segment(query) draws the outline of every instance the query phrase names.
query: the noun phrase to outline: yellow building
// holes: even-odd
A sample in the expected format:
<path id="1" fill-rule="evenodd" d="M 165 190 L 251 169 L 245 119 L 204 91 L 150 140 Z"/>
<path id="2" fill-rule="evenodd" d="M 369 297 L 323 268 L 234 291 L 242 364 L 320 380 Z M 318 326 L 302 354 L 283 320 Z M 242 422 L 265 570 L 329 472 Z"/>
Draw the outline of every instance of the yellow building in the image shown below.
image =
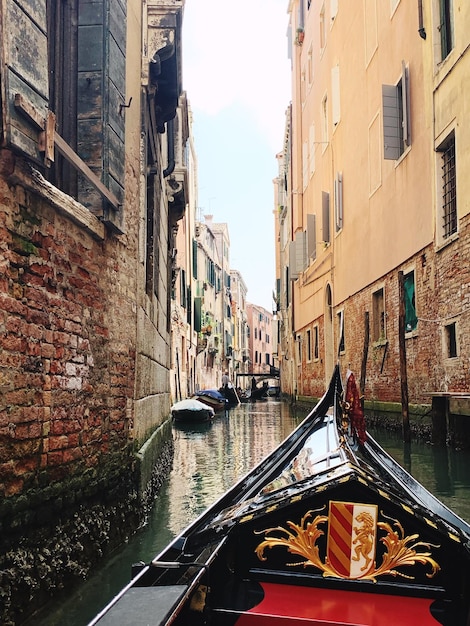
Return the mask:
<path id="1" fill-rule="evenodd" d="M 406 362 L 410 402 L 430 401 L 426 394 L 447 389 L 457 392 L 469 387 L 469 347 L 465 339 L 470 295 L 465 197 L 468 131 L 464 122 L 466 101 L 464 91 L 469 70 L 468 41 L 470 9 L 464 1 L 422 3 L 374 0 L 355 2 L 292 0 L 289 5 L 292 65 L 292 115 L 281 160 L 285 175 L 286 201 L 279 213 L 280 267 L 288 267 L 280 274 L 279 307 L 284 316 L 281 344 L 289 345 L 281 369 L 293 369 L 293 394 L 318 396 L 337 361 L 361 375 L 368 399 L 400 401 L 400 363 Z M 401 300 L 404 308 L 406 358 L 399 341 L 399 313 Z M 283 253 L 281 241 L 290 240 Z"/>

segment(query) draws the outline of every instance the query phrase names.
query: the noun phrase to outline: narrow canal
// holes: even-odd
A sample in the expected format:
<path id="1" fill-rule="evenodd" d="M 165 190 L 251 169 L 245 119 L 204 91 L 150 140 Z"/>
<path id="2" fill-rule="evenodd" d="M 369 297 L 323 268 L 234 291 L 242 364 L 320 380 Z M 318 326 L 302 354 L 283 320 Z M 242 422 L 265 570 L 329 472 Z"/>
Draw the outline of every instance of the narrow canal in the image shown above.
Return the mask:
<path id="1" fill-rule="evenodd" d="M 66 598 L 59 599 L 40 616 L 36 616 L 27 624 L 38 626 L 83 626 L 128 582 L 132 563 L 149 560 L 166 546 L 171 539 L 264 457 L 293 430 L 306 414 L 305 410 L 294 409 L 288 404 L 271 398 L 267 401 L 242 405 L 219 417 L 210 425 L 174 426 L 175 456 L 172 470 L 159 495 L 146 526 L 133 537 L 121 550 L 110 557 L 92 577 Z M 463 518 L 470 522 L 470 452 L 454 451 L 413 442 L 409 447 L 404 446 L 397 434 L 374 430 L 373 435 L 391 455 L 431 491 Z"/>

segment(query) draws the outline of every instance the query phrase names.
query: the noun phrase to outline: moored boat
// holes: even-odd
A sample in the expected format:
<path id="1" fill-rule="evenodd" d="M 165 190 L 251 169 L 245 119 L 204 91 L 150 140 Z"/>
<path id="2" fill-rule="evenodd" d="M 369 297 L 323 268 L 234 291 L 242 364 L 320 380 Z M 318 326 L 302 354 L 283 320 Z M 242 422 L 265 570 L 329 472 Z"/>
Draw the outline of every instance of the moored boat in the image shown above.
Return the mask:
<path id="1" fill-rule="evenodd" d="M 221 411 L 227 408 L 228 402 L 224 395 L 216 389 L 207 389 L 203 390 L 200 390 L 194 394 L 194 398 L 204 403 L 213 408 L 215 412 Z"/>
<path id="2" fill-rule="evenodd" d="M 191 398 L 189 399 L 182 400 L 172 405 L 171 412 L 172 417 L 175 421 L 182 422 L 204 422 L 212 420 L 215 414 L 215 412 L 213 408 L 196 399 Z"/>
<path id="3" fill-rule="evenodd" d="M 132 580 L 90 624 L 219 625 L 270 625 L 405 626 L 467 626 L 470 618 L 470 526 L 433 496 L 393 460 L 366 431 L 354 377 L 348 376 L 345 393 L 337 367 L 327 390 L 317 406 L 280 446 L 170 543 L 168 547 L 148 563 L 137 566 Z"/>

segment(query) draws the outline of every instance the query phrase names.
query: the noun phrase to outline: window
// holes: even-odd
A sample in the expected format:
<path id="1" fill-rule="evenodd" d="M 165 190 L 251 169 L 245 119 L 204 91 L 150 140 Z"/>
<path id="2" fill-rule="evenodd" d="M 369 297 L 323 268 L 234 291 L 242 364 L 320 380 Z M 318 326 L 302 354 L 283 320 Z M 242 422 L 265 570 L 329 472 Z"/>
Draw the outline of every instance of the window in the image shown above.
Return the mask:
<path id="1" fill-rule="evenodd" d="M 319 328 L 316 324 L 313 329 L 314 333 L 313 340 L 313 355 L 315 360 L 319 360 Z"/>
<path id="2" fill-rule="evenodd" d="M 441 230 L 443 238 L 446 239 L 457 231 L 457 200 L 456 193 L 457 189 L 456 182 L 455 138 L 453 133 L 438 149 L 441 154 L 441 169 L 442 199 L 442 226 Z"/>
<path id="3" fill-rule="evenodd" d="M 311 335 L 311 331 L 307 330 L 306 334 L 306 338 L 307 348 L 306 346 L 307 352 L 307 361 L 311 361 L 312 357 L 312 350 Z"/>
<path id="4" fill-rule="evenodd" d="M 382 85 L 384 151 L 384 158 L 390 160 L 397 160 L 411 144 L 410 122 L 409 81 L 408 69 L 402 62 L 402 75 L 399 81 L 396 85 Z"/>
<path id="5" fill-rule="evenodd" d="M 338 323 L 338 335 L 339 339 L 338 348 L 338 353 L 341 353 L 345 351 L 344 325 L 344 311 L 339 311 L 337 315 Z"/>
<path id="6" fill-rule="evenodd" d="M 270 365 L 270 355 L 271 354 L 267 353 L 265 355 L 265 361 L 267 365 Z"/>
<path id="7" fill-rule="evenodd" d="M 118 232 L 122 232 L 122 211 L 120 207 L 124 194 L 124 146 L 125 114 L 120 107 L 125 101 L 126 31 L 126 3 L 109 0 L 90 2 L 83 0 L 42 0 L 38 2 L 4 2 L 0 14 L 0 27 L 3 37 L 1 45 L 8 48 L 8 63 L 2 67 L 2 87 L 7 86 L 9 92 L 0 104 L 4 125 L 2 138 L 7 145 L 19 150 L 38 165 L 51 184 L 74 198 Z"/>
<path id="8" fill-rule="evenodd" d="M 445 339 L 445 356 L 448 358 L 456 358 L 458 355 L 457 347 L 456 324 L 454 321 L 453 323 L 449 324 L 444 327 Z"/>
<path id="9" fill-rule="evenodd" d="M 184 269 L 180 269 L 180 303 L 183 308 L 186 308 L 187 304 L 187 292 L 186 277 L 186 273 Z"/>
<path id="10" fill-rule="evenodd" d="M 386 336 L 385 331 L 385 319 L 384 296 L 384 290 L 381 288 L 372 294 L 373 301 L 372 305 L 373 309 L 373 326 L 372 330 L 373 334 L 372 340 L 376 342 L 383 340 Z"/>
<path id="11" fill-rule="evenodd" d="M 98 178 L 122 200 L 124 184 L 124 141 L 125 109 L 119 106 L 125 103 L 125 3 L 103 0 L 90 4 L 80 0 L 55 1 L 47 0 L 46 5 L 48 29 L 49 107 L 55 114 L 57 133 L 66 143 L 95 173 Z M 80 175 L 76 163 L 57 149 L 54 163 L 47 172 L 47 176 L 53 184 L 85 205 L 98 215 L 106 217 L 108 206 L 104 204 L 99 191 Z"/>
<path id="12" fill-rule="evenodd" d="M 450 53 L 453 47 L 453 36 L 452 32 L 453 12 L 453 0 L 439 0 L 440 21 L 438 29 L 440 34 L 441 46 L 441 60 L 444 60 Z"/>
<path id="13" fill-rule="evenodd" d="M 404 287 L 405 309 L 405 332 L 411 332 L 417 328 L 418 320 L 416 311 L 415 288 L 415 282 L 414 271 L 404 275 Z"/>

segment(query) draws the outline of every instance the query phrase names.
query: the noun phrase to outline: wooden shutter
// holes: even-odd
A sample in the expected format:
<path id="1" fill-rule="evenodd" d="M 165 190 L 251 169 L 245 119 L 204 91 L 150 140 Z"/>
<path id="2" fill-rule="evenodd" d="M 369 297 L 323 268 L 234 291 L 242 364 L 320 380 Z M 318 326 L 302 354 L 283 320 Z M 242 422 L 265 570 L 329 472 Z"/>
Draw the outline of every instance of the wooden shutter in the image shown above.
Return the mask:
<path id="1" fill-rule="evenodd" d="M 408 69 L 406 66 L 404 61 L 402 61 L 401 93 L 402 121 L 402 133 L 403 145 L 407 147 L 411 145 L 410 118 L 410 109 L 409 86 Z"/>
<path id="2" fill-rule="evenodd" d="M 330 243 L 330 210 L 329 193 L 322 191 L 322 222 L 323 238 L 323 242 Z"/>
<path id="3" fill-rule="evenodd" d="M 5 11 L 0 13 L 1 24 L 0 31 L 4 34 L 1 46 L 1 86 L 2 115 L 5 122 L 5 131 L 6 143 L 38 162 L 43 163 L 43 155 L 39 149 L 40 134 L 42 130 L 41 125 L 47 116 L 49 106 L 48 57 L 46 11 L 46 0 L 7 0 L 4 4 Z M 15 94 L 19 94 L 24 105 L 37 113 L 37 123 L 25 114 L 23 109 L 15 107 Z"/>
<path id="4" fill-rule="evenodd" d="M 390 160 L 394 160 L 398 159 L 401 153 L 401 144 L 400 135 L 401 131 L 400 114 L 400 105 L 397 86 L 392 85 L 382 85 L 383 121 L 384 143 L 384 158 Z"/>
<path id="5" fill-rule="evenodd" d="M 307 214 L 307 255 L 308 259 L 316 260 L 316 214 Z"/>
<path id="6" fill-rule="evenodd" d="M 307 233 L 304 231 L 300 231 L 295 234 L 295 240 L 289 244 L 289 262 L 290 276 L 291 280 L 297 279 L 300 273 L 301 273 L 305 270 L 307 263 L 306 251 Z"/>
<path id="7" fill-rule="evenodd" d="M 126 4 L 120 0 L 101 0 L 102 2 L 80 3 L 78 38 L 78 152 L 80 156 L 122 204 L 124 197 L 124 178 L 125 156 L 124 144 L 125 122 L 125 103 L 126 17 Z M 103 209 L 101 199 L 94 188 L 82 179 L 79 189 L 79 201 L 99 213 L 103 211 L 104 221 L 122 231 L 122 210 L 114 210 L 106 203 Z"/>

